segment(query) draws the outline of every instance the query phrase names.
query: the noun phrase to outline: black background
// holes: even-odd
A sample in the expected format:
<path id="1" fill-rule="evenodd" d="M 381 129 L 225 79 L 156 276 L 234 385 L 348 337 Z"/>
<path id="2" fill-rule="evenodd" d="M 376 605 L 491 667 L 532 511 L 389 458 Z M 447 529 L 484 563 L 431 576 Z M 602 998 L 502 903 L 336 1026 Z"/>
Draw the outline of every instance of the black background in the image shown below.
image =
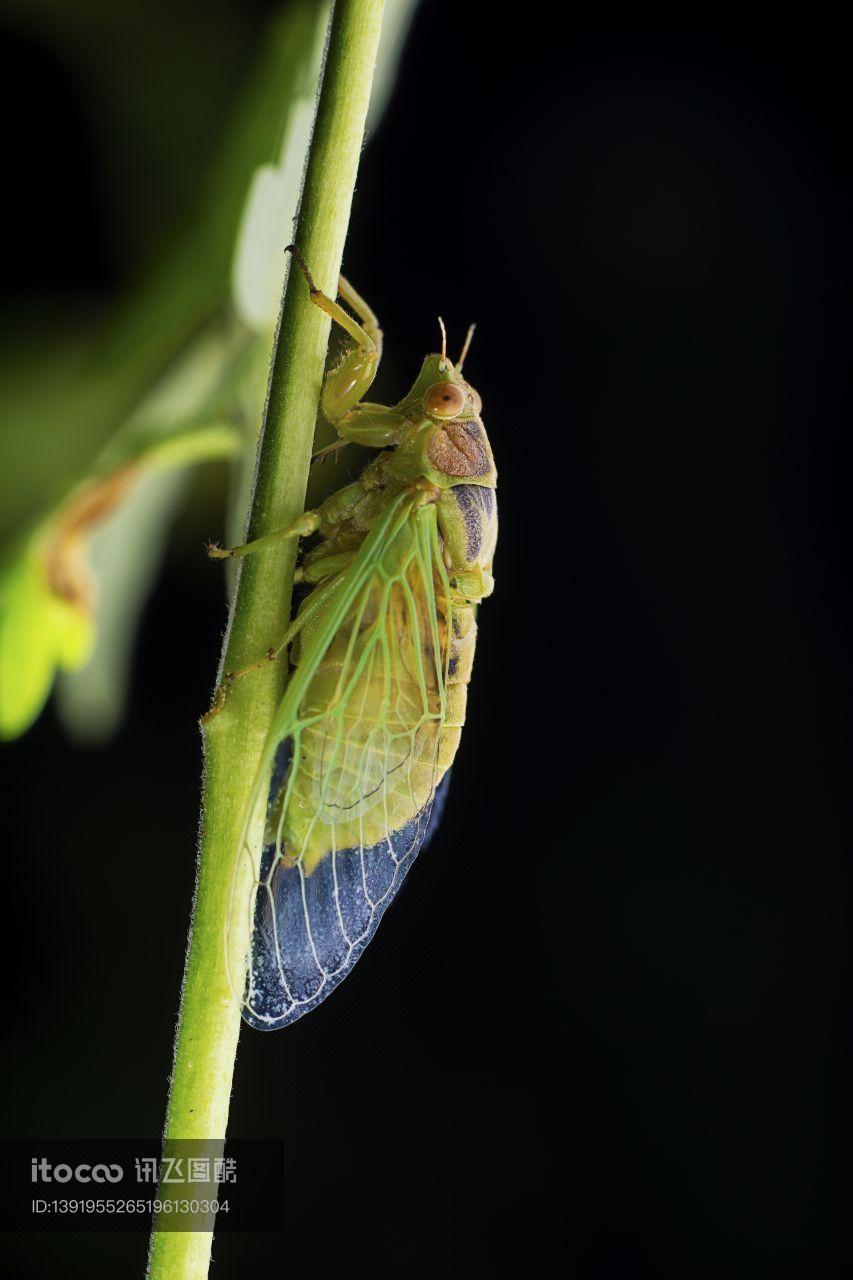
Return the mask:
<path id="1" fill-rule="evenodd" d="M 850 706 L 849 438 L 850 269 L 849 46 L 823 13 L 593 8 L 517 12 L 428 0 L 417 16 L 389 113 L 364 155 L 344 265 L 381 314 L 389 350 L 379 394 L 397 399 L 436 340 L 435 314 L 444 314 L 455 346 L 471 318 L 480 323 L 466 371 L 480 392 L 501 478 L 497 593 L 484 607 L 468 720 L 443 829 L 353 975 L 323 1007 L 285 1033 L 242 1037 L 231 1122 L 234 1135 L 283 1134 L 289 1149 L 285 1237 L 220 1239 L 216 1275 L 244 1276 L 264 1262 L 293 1277 L 567 1274 L 816 1277 L 848 1275 L 850 1036 L 848 987 Z M 200 762 L 195 720 L 207 703 L 225 612 L 217 580 L 196 562 L 203 528 L 190 549 L 175 549 L 144 618 L 129 721 L 108 749 L 71 748 L 49 712 L 26 739 L 3 753 L 7 837 L 5 881 L 7 1132 L 45 1136 L 156 1133 L 162 1121 L 191 890 Z M 64 157 L 78 193 L 60 227 L 40 208 L 11 211 L 17 288 L 86 282 L 113 283 L 84 135 L 69 112 Z M 142 1236 L 17 1242 L 13 1274 L 140 1275 Z M 27 237 L 54 247 L 30 262 Z"/>

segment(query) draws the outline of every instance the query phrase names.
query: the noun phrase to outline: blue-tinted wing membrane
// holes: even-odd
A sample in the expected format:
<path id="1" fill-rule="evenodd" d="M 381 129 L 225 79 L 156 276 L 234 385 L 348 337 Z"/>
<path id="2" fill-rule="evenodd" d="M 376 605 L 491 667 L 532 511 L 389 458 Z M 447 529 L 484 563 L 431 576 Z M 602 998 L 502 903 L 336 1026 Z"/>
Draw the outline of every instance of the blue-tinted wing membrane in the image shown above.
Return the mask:
<path id="1" fill-rule="evenodd" d="M 431 837 L 441 814 L 450 774 L 444 776 L 431 802 L 406 826 L 370 848 L 334 850 L 307 876 L 300 863 L 289 865 L 277 858 L 275 844 L 265 848 L 261 882 L 256 900 L 251 959 L 243 1015 L 249 1025 L 265 1031 L 287 1026 L 322 1002 L 349 973 L 375 933 L 381 919 L 417 855 Z"/>

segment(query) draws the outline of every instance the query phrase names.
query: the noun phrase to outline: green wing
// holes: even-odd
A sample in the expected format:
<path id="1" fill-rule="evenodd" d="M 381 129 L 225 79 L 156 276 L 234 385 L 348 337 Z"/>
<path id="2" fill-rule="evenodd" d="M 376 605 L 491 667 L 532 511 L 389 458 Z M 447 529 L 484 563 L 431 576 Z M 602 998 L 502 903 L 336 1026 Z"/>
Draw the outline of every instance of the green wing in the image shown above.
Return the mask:
<path id="1" fill-rule="evenodd" d="M 270 732 L 264 759 L 264 778 L 277 759 L 268 812 L 268 838 L 254 907 L 252 951 L 244 1015 L 253 1026 L 269 1029 L 287 1024 L 317 1005 L 346 976 L 363 950 L 426 837 L 436 790 L 452 758 L 460 727 L 453 722 L 454 692 L 448 677 L 454 623 L 450 587 L 441 552 L 434 506 L 402 494 L 382 513 L 349 568 L 313 591 L 299 611 L 296 664 Z"/>

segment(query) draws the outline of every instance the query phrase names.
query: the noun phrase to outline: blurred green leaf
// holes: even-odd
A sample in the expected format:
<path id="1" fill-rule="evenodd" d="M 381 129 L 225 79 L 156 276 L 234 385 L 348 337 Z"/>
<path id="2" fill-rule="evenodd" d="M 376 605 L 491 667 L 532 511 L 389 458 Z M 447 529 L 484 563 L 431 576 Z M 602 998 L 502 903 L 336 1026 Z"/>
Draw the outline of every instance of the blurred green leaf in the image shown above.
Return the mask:
<path id="1" fill-rule="evenodd" d="M 25 731 L 40 713 L 59 671 L 75 671 L 96 658 L 79 695 L 66 696 L 69 721 L 78 733 L 97 737 L 113 728 L 121 712 L 133 630 L 158 564 L 170 519 L 183 492 L 183 472 L 192 463 L 235 456 L 243 447 L 243 437 L 233 426 L 214 424 L 160 435 L 113 471 L 103 471 L 80 485 L 17 548 L 10 551 L 0 582 L 0 737 L 13 738 Z M 94 583 L 97 578 L 106 596 L 106 632 L 97 640 Z M 99 546 L 94 561 L 90 554 L 93 541 Z"/>
<path id="2" fill-rule="evenodd" d="M 43 559 L 34 545 L 26 544 L 0 575 L 0 736 L 8 740 L 24 732 L 38 715 L 47 699 L 58 668 L 72 669 L 85 663 L 89 658 L 94 640 L 94 627 L 91 619 L 73 604 L 57 596 L 50 585 Z"/>
<path id="3" fill-rule="evenodd" d="M 281 232 L 295 223 L 304 165 L 311 133 L 326 30 L 325 14 L 321 9 L 314 33 L 313 48 L 306 50 L 303 74 L 295 80 L 277 163 L 261 165 L 253 176 L 242 215 L 232 267 L 232 298 L 236 312 L 247 325 L 261 333 L 270 333 L 277 319 L 286 268 Z"/>
<path id="4" fill-rule="evenodd" d="M 189 478 L 185 471 L 154 471 L 143 475 L 127 502 L 93 535 L 89 559 L 100 586 L 96 637 L 89 662 L 70 673 L 60 671 L 57 689 L 57 711 L 73 737 L 94 743 L 110 736 L 123 718 L 136 627 L 160 565 L 172 523 L 185 499 Z"/>

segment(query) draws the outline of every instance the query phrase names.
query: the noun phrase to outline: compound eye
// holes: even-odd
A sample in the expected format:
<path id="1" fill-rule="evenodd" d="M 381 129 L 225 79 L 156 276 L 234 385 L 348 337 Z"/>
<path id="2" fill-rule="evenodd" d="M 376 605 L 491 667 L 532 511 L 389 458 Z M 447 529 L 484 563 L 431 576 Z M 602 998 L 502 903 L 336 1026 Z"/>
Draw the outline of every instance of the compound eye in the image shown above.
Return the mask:
<path id="1" fill-rule="evenodd" d="M 458 415 L 465 406 L 466 396 L 462 387 L 455 383 L 447 381 L 434 384 L 427 392 L 424 398 L 424 405 L 427 412 L 432 416 L 452 418 Z"/>

